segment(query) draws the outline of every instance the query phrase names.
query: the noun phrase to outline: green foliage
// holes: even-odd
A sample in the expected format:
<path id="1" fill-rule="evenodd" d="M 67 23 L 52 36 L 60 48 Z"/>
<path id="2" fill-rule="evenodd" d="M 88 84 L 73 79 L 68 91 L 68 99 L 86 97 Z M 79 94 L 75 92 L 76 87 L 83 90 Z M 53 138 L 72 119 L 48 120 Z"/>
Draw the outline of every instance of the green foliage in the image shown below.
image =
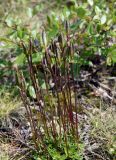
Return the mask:
<path id="1" fill-rule="evenodd" d="M 74 49 L 73 42 L 75 42 L 74 37 L 72 37 L 69 42 L 68 38 L 70 30 L 69 29 L 68 21 L 66 21 L 65 26 L 61 33 L 64 37 L 60 37 L 54 43 L 54 40 L 50 42 L 50 40 L 45 31 L 43 31 L 41 35 L 37 34 L 36 37 L 31 33 L 27 30 L 25 30 L 25 34 L 21 37 L 20 28 L 22 32 L 22 27 L 15 27 L 15 33 L 17 37 L 10 37 L 13 43 L 15 38 L 15 45 L 17 52 L 17 57 L 14 64 L 14 68 L 17 73 L 18 83 L 20 90 L 21 97 L 27 112 L 31 126 L 33 136 L 33 140 L 36 150 L 45 148 L 44 149 L 47 155 L 46 148 L 48 151 L 48 155 L 54 159 L 60 159 L 64 157 L 64 159 L 68 158 L 73 159 L 73 158 L 78 159 L 80 155 L 77 152 L 76 148 L 75 148 L 78 143 L 78 124 L 77 115 L 74 123 L 74 117 L 73 112 L 75 111 L 76 115 L 76 103 L 72 104 L 70 97 L 71 95 L 71 99 L 74 99 L 76 92 L 71 90 L 69 83 L 70 83 L 70 79 L 67 77 L 71 76 L 73 80 L 77 78 L 77 70 L 79 63 L 77 63 L 76 57 L 78 57 L 76 53 L 73 59 Z M 38 129 L 41 127 L 44 133 L 44 136 L 39 138 L 37 131 L 34 126 L 35 124 L 33 114 L 33 110 L 31 110 L 29 102 L 29 97 L 35 99 L 39 105 L 38 108 L 39 112 L 36 116 L 37 116 L 37 124 L 36 125 Z M 60 143 L 60 138 L 62 138 L 63 146 L 63 154 L 65 155 L 61 155 L 54 147 L 53 149 L 51 145 L 45 146 L 45 141 L 46 137 L 52 137 L 54 145 L 57 138 Z M 63 92 L 62 78 L 65 78 L 67 82 L 66 87 Z M 55 87 L 51 88 L 50 80 L 53 81 Z M 68 143 L 69 140 L 68 135 L 72 136 L 72 142 Z M 57 76 L 57 72 L 54 70 L 59 70 L 59 74 Z M 56 100 L 52 102 L 52 96 Z M 55 122 L 54 117 L 55 114 L 57 118 Z M 47 113 L 51 118 L 51 123 L 48 115 L 47 118 Z M 25 69 L 23 65 L 22 65 L 25 61 Z M 49 90 L 54 90 L 55 94 Z M 46 98 L 46 93 L 48 94 L 48 98 Z M 39 130 L 39 134 L 41 134 L 41 130 Z M 75 71 L 73 76 L 73 70 Z M 59 80 L 60 84 L 57 84 Z M 49 122 L 51 124 L 49 127 Z M 35 41 L 39 43 L 37 44 Z M 70 72 L 71 66 L 72 68 Z M 51 49 L 50 44 L 52 47 Z M 56 44 L 59 43 L 59 45 Z"/>
<path id="2" fill-rule="evenodd" d="M 21 54 L 20 55 L 16 57 L 15 64 L 20 65 L 24 65 L 25 61 L 26 58 L 24 54 L 23 53 Z"/>
<path id="3" fill-rule="evenodd" d="M 106 62 L 108 62 L 109 56 L 110 55 L 110 60 L 111 64 L 115 63 L 114 56 L 114 55 L 110 54 L 110 51 L 111 50 L 107 49 L 111 47 L 107 45 L 113 40 L 110 39 L 115 39 L 116 35 L 115 34 L 115 21 L 116 17 L 114 7 L 113 8 L 114 4 L 113 0 L 111 3 L 104 1 L 103 3 L 101 0 L 100 4 L 98 1 L 88 0 L 87 3 L 83 3 L 83 5 L 78 5 L 80 4 L 75 2 L 75 5 L 71 8 L 64 8 L 63 12 L 62 13 L 58 15 L 54 13 L 52 13 L 51 17 L 48 17 L 48 24 L 46 28 L 48 32 L 48 37 L 52 38 L 56 36 L 58 34 L 58 30 L 63 30 L 61 23 L 58 23 L 62 20 L 64 23 L 68 18 L 69 22 L 71 19 L 71 22 L 69 26 L 72 32 L 76 32 L 78 37 L 78 38 L 77 42 L 78 46 L 84 45 L 83 49 L 79 49 L 79 51 L 82 56 L 82 59 L 84 55 L 84 61 L 85 59 L 87 60 L 89 56 L 94 55 L 97 53 L 104 56 L 108 56 L 107 58 L 108 58 Z M 114 42 L 110 45 L 112 45 L 116 42 Z M 89 11 L 88 9 L 89 6 Z"/>
<path id="4" fill-rule="evenodd" d="M 45 27 L 46 32 L 47 36 L 47 40 L 45 37 L 44 32 L 41 33 L 43 33 L 42 40 L 44 45 L 52 39 L 56 37 L 59 33 L 63 31 L 64 33 L 64 28 L 62 24 L 63 23 L 68 19 L 70 23 L 69 28 L 71 29 L 71 33 L 78 32 L 77 36 L 78 36 L 77 44 L 80 46 L 84 45 L 84 47 L 80 49 L 79 48 L 80 55 L 82 55 L 79 59 L 83 59 L 83 55 L 85 60 L 87 60 L 89 56 L 93 55 L 97 53 L 104 56 L 104 55 L 108 57 L 107 58 L 106 62 L 109 64 L 115 63 L 115 58 L 114 53 L 109 53 L 111 49 L 108 49 L 108 43 L 110 43 L 111 39 L 111 38 L 115 38 L 115 28 L 114 28 L 116 16 L 114 8 L 114 2 L 112 1 L 111 3 L 104 1 L 99 3 L 98 1 L 88 0 L 87 3 L 83 3 L 83 5 L 80 5 L 81 0 L 78 4 L 75 0 L 74 5 L 70 8 L 64 7 L 63 12 L 59 13 L 52 12 L 50 16 L 47 16 L 47 19 L 48 23 Z M 22 20 L 20 19 L 15 19 L 7 17 L 5 21 L 8 26 L 10 27 L 8 37 L 11 39 L 4 39 L 2 36 L 1 41 L 2 42 L 12 42 L 14 38 L 16 43 L 22 40 L 26 40 L 27 41 L 30 36 L 35 37 L 33 38 L 38 38 L 37 35 L 36 30 L 28 31 L 26 27 L 22 25 Z M 33 8 L 27 8 L 28 16 L 31 17 L 35 15 L 39 11 L 41 7 L 37 5 Z M 24 63 L 22 54 L 20 58 L 19 54 L 18 60 L 16 60 L 16 62 L 20 63 Z M 88 9 L 89 6 L 89 11 Z"/>
<path id="5" fill-rule="evenodd" d="M 35 99 L 36 97 L 35 91 L 33 87 L 34 86 L 29 86 L 29 88 L 28 88 L 30 96 Z"/>
<path id="6" fill-rule="evenodd" d="M 46 146 L 47 144 L 47 153 L 45 150 L 45 154 L 43 149 L 39 155 L 35 153 L 33 153 L 34 155 L 34 159 L 36 160 L 40 159 L 39 160 L 49 159 L 56 160 L 68 160 L 68 159 L 72 160 L 76 159 L 74 160 L 82 160 L 83 158 L 83 151 L 84 147 L 83 144 L 80 143 L 80 145 L 79 143 L 77 147 L 77 144 L 72 140 L 74 139 L 70 139 L 70 141 L 68 143 L 68 154 L 65 146 L 65 142 L 62 141 L 64 140 L 61 141 L 57 139 L 55 143 L 54 144 L 54 140 L 52 139 L 46 139 L 44 143 Z"/>
<path id="7" fill-rule="evenodd" d="M 77 16 L 80 18 L 84 18 L 86 13 L 86 10 L 81 7 L 78 7 L 76 13 L 77 11 Z"/>
<path id="8" fill-rule="evenodd" d="M 109 48 L 109 50 L 107 58 L 107 63 L 108 65 L 115 64 L 116 62 L 116 45 L 113 45 L 113 46 Z"/>

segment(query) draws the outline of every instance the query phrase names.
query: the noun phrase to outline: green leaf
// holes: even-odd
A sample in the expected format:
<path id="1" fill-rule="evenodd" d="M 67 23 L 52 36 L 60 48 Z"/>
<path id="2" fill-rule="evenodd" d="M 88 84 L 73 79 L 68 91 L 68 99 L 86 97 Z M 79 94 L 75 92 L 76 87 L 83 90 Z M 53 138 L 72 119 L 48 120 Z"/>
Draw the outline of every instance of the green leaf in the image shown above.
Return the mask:
<path id="1" fill-rule="evenodd" d="M 106 15 L 103 15 L 101 18 L 101 24 L 105 24 L 107 19 Z"/>
<path id="2" fill-rule="evenodd" d="M 8 26 L 11 27 L 13 24 L 13 19 L 11 18 L 7 18 L 5 21 Z"/>
<path id="3" fill-rule="evenodd" d="M 87 0 L 90 5 L 93 6 L 94 2 L 93 0 Z"/>
<path id="4" fill-rule="evenodd" d="M 27 8 L 27 15 L 31 18 L 33 15 L 33 9 L 31 8 Z"/>
<path id="5" fill-rule="evenodd" d="M 108 53 L 109 51 L 109 53 L 107 57 L 107 65 L 112 65 L 112 63 L 116 63 L 116 46 L 114 45 L 110 48 L 109 49 Z"/>
<path id="6" fill-rule="evenodd" d="M 29 86 L 28 90 L 31 97 L 35 99 L 36 97 L 35 91 L 33 87 L 34 86 Z"/>
<path id="7" fill-rule="evenodd" d="M 21 40 L 24 36 L 24 31 L 23 30 L 19 28 L 19 30 L 17 31 L 17 35 Z"/>
<path id="8" fill-rule="evenodd" d="M 81 18 L 84 18 L 86 13 L 86 10 L 84 8 L 80 7 L 78 7 L 77 10 L 77 16 Z"/>
<path id="9" fill-rule="evenodd" d="M 9 64 L 8 63 L 6 60 L 2 59 L 0 59 L 0 67 L 4 67 Z"/>
<path id="10" fill-rule="evenodd" d="M 17 55 L 16 61 L 15 59 L 14 64 L 20 65 L 20 66 L 24 65 L 24 63 L 26 59 L 26 58 L 25 54 L 21 53 L 18 57 Z"/>
<path id="11" fill-rule="evenodd" d="M 113 51 L 112 49 L 111 56 L 113 63 L 116 63 L 116 49 L 114 49 Z"/>
<path id="12" fill-rule="evenodd" d="M 66 8 L 64 8 L 63 13 L 64 17 L 68 18 L 70 14 L 70 11 Z"/>
<path id="13" fill-rule="evenodd" d="M 47 16 L 47 21 L 49 26 L 51 26 L 51 17 L 49 16 Z"/>
<path id="14" fill-rule="evenodd" d="M 110 56 L 108 56 L 107 59 L 107 65 L 111 66 L 112 62 L 112 60 Z"/>
<path id="15" fill-rule="evenodd" d="M 48 34 L 48 38 L 51 39 L 55 37 L 58 33 L 58 27 L 54 25 L 52 29 L 50 30 L 49 30 Z"/>
<path id="16" fill-rule="evenodd" d="M 33 15 L 35 15 L 39 12 L 41 12 L 43 8 L 43 4 L 40 3 L 34 7 L 33 11 Z"/>
<path id="17" fill-rule="evenodd" d="M 94 30 L 93 23 L 90 23 L 88 26 L 88 33 L 91 34 L 89 35 L 94 34 Z"/>
<path id="18" fill-rule="evenodd" d="M 82 20 L 77 20 L 75 23 L 71 24 L 70 28 L 73 30 L 77 30 L 75 29 L 79 28 L 80 24 L 81 24 Z"/>
<path id="19" fill-rule="evenodd" d="M 111 155 L 115 154 L 115 148 L 111 148 L 110 147 L 109 152 Z"/>
<path id="20" fill-rule="evenodd" d="M 95 6 L 95 11 L 98 16 L 101 12 L 101 9 L 97 6 Z"/>
<path id="21" fill-rule="evenodd" d="M 32 56 L 32 62 L 35 63 L 41 62 L 43 58 L 43 53 L 41 52 L 36 52 L 38 53 L 34 53 Z"/>
<path id="22" fill-rule="evenodd" d="M 47 41 L 46 32 L 44 30 L 42 33 L 42 42 L 44 47 L 47 47 Z"/>
<path id="23" fill-rule="evenodd" d="M 41 86 L 42 89 L 46 89 L 46 85 L 44 81 Z"/>

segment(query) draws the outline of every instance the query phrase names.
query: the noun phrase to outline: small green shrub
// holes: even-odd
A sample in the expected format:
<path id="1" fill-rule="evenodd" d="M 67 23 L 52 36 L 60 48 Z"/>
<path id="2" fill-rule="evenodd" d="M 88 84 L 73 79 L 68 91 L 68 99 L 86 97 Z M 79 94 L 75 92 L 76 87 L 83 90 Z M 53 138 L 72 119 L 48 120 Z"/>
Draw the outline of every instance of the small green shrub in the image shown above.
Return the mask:
<path id="1" fill-rule="evenodd" d="M 47 153 L 45 149 L 45 153 L 42 149 L 39 154 L 34 154 L 34 156 L 35 160 L 39 160 L 37 159 L 42 160 L 46 159 L 61 160 L 66 160 L 70 159 L 74 160 L 72 159 L 82 160 L 83 158 L 83 145 L 81 144 L 79 144 L 77 148 L 77 143 L 76 145 L 74 141 L 73 143 L 73 138 L 70 138 L 70 142 L 68 144 L 68 154 L 67 151 L 65 144 L 66 143 L 62 140 L 64 139 L 57 139 L 54 143 L 54 140 L 52 139 L 46 139 L 44 142 L 45 145 L 47 145 Z"/>
<path id="2" fill-rule="evenodd" d="M 76 95 L 76 86 L 74 78 L 76 79 L 76 75 L 77 69 L 75 68 L 76 62 L 74 54 L 73 46 L 72 42 L 68 40 L 68 28 L 66 23 L 66 33 L 65 38 L 59 37 L 59 39 L 55 41 L 52 41 L 50 45 L 48 46 L 47 38 L 44 30 L 42 33 L 40 48 L 41 49 L 38 53 L 38 46 L 35 46 L 34 40 L 31 37 L 28 42 L 22 42 L 18 43 L 23 50 L 24 56 L 25 54 L 26 65 L 29 69 L 27 73 L 28 80 L 23 74 L 24 69 L 20 70 L 17 66 L 14 67 L 17 73 L 18 81 L 22 100 L 26 109 L 32 131 L 33 136 L 33 140 L 35 147 L 39 154 L 39 150 L 45 150 L 45 153 L 50 157 L 60 159 L 61 157 L 60 153 L 54 148 L 49 148 L 50 144 L 46 145 L 46 137 L 48 139 L 52 137 L 52 144 L 61 143 L 65 149 L 64 153 L 64 159 L 71 157 L 72 160 L 74 156 L 76 157 L 72 152 L 70 146 L 73 141 L 75 148 L 76 146 L 78 151 L 79 140 L 78 129 L 78 121 Z M 29 95 L 37 102 L 37 106 L 35 102 L 35 106 L 38 110 L 31 109 L 30 106 Z M 35 123 L 33 116 L 35 115 L 37 119 Z M 70 136 L 73 138 L 69 144 Z M 70 85 L 72 78 L 73 85 Z M 41 67 L 39 69 L 38 65 Z M 52 81 L 53 87 L 51 84 Z M 75 75 L 74 71 L 75 69 Z"/>

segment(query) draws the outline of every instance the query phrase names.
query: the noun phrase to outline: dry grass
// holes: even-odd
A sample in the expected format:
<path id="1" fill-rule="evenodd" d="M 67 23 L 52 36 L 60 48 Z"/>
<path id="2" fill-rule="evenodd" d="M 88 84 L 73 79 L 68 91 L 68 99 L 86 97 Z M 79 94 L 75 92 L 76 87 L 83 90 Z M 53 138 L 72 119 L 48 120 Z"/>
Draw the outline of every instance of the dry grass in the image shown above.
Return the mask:
<path id="1" fill-rule="evenodd" d="M 16 124 L 21 123 L 21 120 L 24 124 L 23 120 L 24 116 L 25 113 L 23 109 L 21 100 L 18 98 L 12 98 L 10 94 L 11 93 L 6 93 L 2 95 L 0 95 L 0 160 L 11 160 L 11 157 L 9 156 L 14 156 L 14 152 L 16 154 L 20 148 L 17 147 L 12 138 L 12 135 L 10 138 L 11 131 L 15 132 L 14 129 L 16 128 L 14 128 Z M 5 133 L 4 131 L 5 129 Z M 10 129 L 12 130 L 9 130 Z"/>
<path id="2" fill-rule="evenodd" d="M 22 123 L 26 123 L 24 122 L 25 114 L 24 108 L 20 99 L 20 98 L 15 97 L 17 98 L 15 98 L 11 97 L 10 93 L 5 93 L 4 95 L 0 96 L 0 127 L 1 131 L 5 129 L 6 130 L 10 130 L 8 129 L 12 130 L 15 126 L 19 126 L 21 122 Z"/>
<path id="3" fill-rule="evenodd" d="M 16 98 L 15 99 L 11 98 L 10 93 L 6 93 L 2 96 L 0 96 L 0 119 L 4 117 L 9 115 L 12 111 L 16 109 L 20 106 L 21 106 L 21 102 Z"/>
<path id="4" fill-rule="evenodd" d="M 0 160 L 9 160 L 9 152 L 8 154 L 9 150 L 9 145 L 1 142 L 0 147 Z M 11 146 L 10 147 L 11 149 Z"/>
<path id="5" fill-rule="evenodd" d="M 104 154 L 109 154 L 109 156 L 114 157 L 116 156 L 116 152 L 115 154 L 116 148 L 116 133 L 115 135 L 116 127 L 116 114 L 113 108 L 110 107 L 105 110 L 102 110 L 98 108 L 93 109 L 91 113 L 89 113 L 91 126 L 90 136 L 93 142 L 94 141 L 97 145 L 98 143 L 99 149 L 99 151 L 101 147 L 101 149 L 102 155 L 104 151 Z"/>

